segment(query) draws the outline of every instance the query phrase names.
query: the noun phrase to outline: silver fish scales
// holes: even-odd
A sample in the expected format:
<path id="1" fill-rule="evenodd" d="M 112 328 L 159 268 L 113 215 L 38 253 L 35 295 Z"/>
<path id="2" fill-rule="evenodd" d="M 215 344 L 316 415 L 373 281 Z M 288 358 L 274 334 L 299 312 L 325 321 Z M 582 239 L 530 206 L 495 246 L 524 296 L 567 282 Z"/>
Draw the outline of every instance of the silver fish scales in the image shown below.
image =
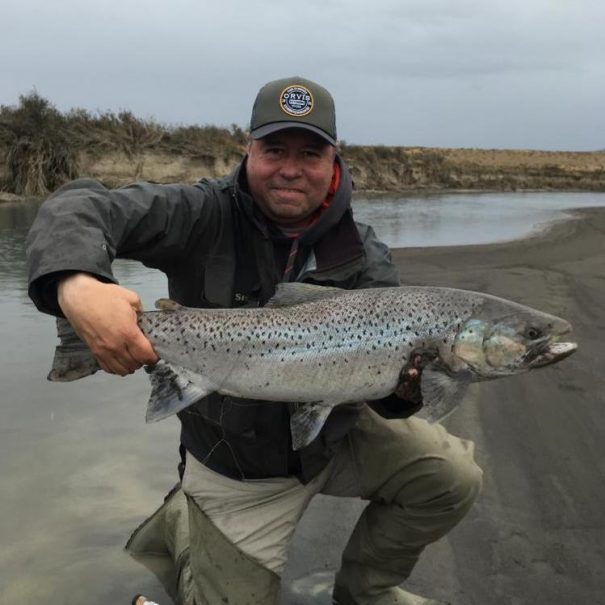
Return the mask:
<path id="1" fill-rule="evenodd" d="M 254 309 L 189 309 L 167 300 L 158 301 L 159 311 L 140 314 L 139 325 L 162 360 L 149 371 L 153 387 L 147 414 L 149 422 L 178 412 L 211 392 L 262 400 L 305 403 L 294 412 L 291 423 L 293 447 L 300 450 L 315 438 L 335 405 L 384 398 L 396 390 L 403 370 L 418 352 L 428 361 L 422 369 L 421 390 L 424 402 L 424 415 L 432 422 L 444 418 L 462 399 L 469 383 L 523 372 L 558 361 L 575 351 L 577 345 L 558 341 L 572 329 L 567 321 L 518 304 L 485 294 L 446 288 L 404 287 L 346 291 L 302 284 L 282 284 L 267 307 Z M 53 380 L 67 379 L 55 359 Z M 90 361 L 85 373 L 71 371 L 72 379 L 91 373 L 95 361 Z"/>

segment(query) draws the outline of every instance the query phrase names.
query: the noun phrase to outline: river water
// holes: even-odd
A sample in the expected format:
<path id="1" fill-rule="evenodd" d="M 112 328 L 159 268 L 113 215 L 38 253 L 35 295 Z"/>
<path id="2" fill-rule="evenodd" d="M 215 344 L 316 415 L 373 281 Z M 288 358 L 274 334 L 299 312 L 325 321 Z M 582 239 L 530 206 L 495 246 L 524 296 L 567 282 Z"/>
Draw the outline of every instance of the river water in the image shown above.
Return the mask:
<path id="1" fill-rule="evenodd" d="M 101 374 L 70 384 L 48 383 L 45 378 L 50 366 L 55 340 L 53 319 L 37 312 L 27 297 L 23 241 L 37 209 L 37 203 L 9 203 L 0 205 L 0 345 L 0 480 L 3 487 L 0 505 L 0 602 L 4 605 L 52 604 L 95 605 L 127 603 L 134 593 L 149 591 L 161 602 L 165 598 L 152 575 L 121 550 L 130 532 L 155 508 L 176 479 L 178 424 L 174 418 L 148 426 L 143 421 L 149 388 L 143 374 L 123 379 Z M 355 201 L 356 217 L 374 225 L 379 235 L 392 246 L 453 245 L 507 240 L 522 237 L 550 222 L 569 216 L 568 209 L 605 205 L 605 193 L 510 193 L 502 194 L 458 194 L 375 198 Z M 116 275 L 122 284 L 139 292 L 147 309 L 156 298 L 167 295 L 163 275 L 130 262 L 116 262 Z"/>
<path id="2" fill-rule="evenodd" d="M 373 225 L 380 237 L 392 247 L 410 247 L 482 244 L 511 240 L 526 236 L 551 222 L 569 217 L 569 211 L 575 208 L 605 205 L 605 193 L 536 192 L 532 193 L 490 193 L 470 194 L 466 193 L 400 196 L 384 196 L 374 199 L 361 198 L 355 202 L 355 212 L 358 219 Z"/>

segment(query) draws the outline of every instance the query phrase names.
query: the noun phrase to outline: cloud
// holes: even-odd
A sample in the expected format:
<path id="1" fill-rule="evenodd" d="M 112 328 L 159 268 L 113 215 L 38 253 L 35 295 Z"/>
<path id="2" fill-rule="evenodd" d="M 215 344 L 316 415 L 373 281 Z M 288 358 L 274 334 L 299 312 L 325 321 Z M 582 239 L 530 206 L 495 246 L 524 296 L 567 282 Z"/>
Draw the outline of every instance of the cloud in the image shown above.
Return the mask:
<path id="1" fill-rule="evenodd" d="M 521 0 L 482 2 L 475 0 L 381 0 L 371 5 L 357 0 L 312 0 L 294 5 L 273 0 L 203 3 L 181 0 L 171 4 L 130 0 L 88 5 L 70 0 L 50 4 L 31 0 L 5 7 L 5 22 L 10 24 L 0 40 L 0 52 L 15 58 L 1 69 L 0 103 L 11 103 L 33 86 L 63 109 L 78 106 L 103 109 L 129 108 L 142 117 L 154 116 L 164 122 L 247 123 L 252 101 L 260 85 L 271 79 L 299 73 L 329 87 L 339 104 L 339 121 L 351 142 L 434 144 L 454 146 L 515 146 L 579 148 L 603 147 L 597 138 L 594 120 L 599 120 L 604 94 L 605 43 L 600 30 L 605 19 L 605 4 L 596 0 Z M 572 107 L 582 107 L 575 129 L 566 127 L 565 118 Z M 524 123 L 524 128 L 510 128 L 513 123 Z"/>

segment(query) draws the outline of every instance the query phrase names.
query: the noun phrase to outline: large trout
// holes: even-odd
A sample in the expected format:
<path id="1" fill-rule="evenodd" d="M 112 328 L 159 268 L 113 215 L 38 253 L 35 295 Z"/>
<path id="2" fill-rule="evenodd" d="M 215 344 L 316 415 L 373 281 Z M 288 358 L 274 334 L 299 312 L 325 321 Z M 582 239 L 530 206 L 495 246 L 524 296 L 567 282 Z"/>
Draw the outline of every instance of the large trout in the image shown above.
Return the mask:
<path id="1" fill-rule="evenodd" d="M 339 404 L 380 399 L 396 391 L 403 368 L 409 367 L 412 357 L 424 360 L 419 387 L 424 401 L 423 415 L 430 421 L 440 421 L 460 403 L 469 383 L 516 374 L 555 363 L 577 350 L 576 343 L 559 341 L 572 330 L 570 324 L 562 319 L 495 296 L 456 289 L 433 287 L 397 287 L 348 291 L 302 284 L 280 284 L 276 294 L 266 307 L 250 309 L 192 309 L 164 299 L 155 304 L 161 310 L 140 313 L 138 323 L 162 361 L 148 370 L 152 385 L 146 421 L 160 420 L 183 409 L 212 392 L 252 399 L 302 403 L 291 416 L 292 446 L 297 450 L 309 444 L 318 434 L 332 408 Z M 61 343 L 57 349 L 49 379 L 57 381 L 75 380 L 101 369 L 65 320 L 58 320 Z"/>

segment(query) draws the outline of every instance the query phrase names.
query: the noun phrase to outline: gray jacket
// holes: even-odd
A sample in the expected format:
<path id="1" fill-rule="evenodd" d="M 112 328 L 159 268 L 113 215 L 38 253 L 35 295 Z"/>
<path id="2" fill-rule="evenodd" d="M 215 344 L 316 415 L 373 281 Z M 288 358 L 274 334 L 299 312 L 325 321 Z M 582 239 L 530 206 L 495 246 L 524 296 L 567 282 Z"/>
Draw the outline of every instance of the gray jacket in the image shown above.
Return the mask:
<path id="1" fill-rule="evenodd" d="M 43 204 L 27 238 L 27 248 L 30 276 L 29 295 L 41 311 L 61 315 L 56 298 L 56 282 L 69 272 L 87 272 L 106 282 L 116 282 L 111 269 L 113 258 L 132 258 L 167 274 L 170 298 L 190 307 L 228 307 L 263 304 L 273 295 L 276 284 L 280 282 L 292 240 L 286 237 L 260 213 L 246 189 L 245 158 L 229 177 L 217 180 L 204 179 L 195 185 L 138 183 L 113 191 L 90 179 L 80 179 L 60 188 Z M 181 444 L 200 460 L 218 472 L 237 478 L 255 478 L 296 475 L 305 483 L 322 470 L 358 416 L 357 406 L 339 406 L 333 411 L 319 437 L 300 453 L 291 450 L 288 404 L 238 399 L 213 394 L 181 413 Z M 352 289 L 398 285 L 398 275 L 386 246 L 377 239 L 371 227 L 354 222 L 350 205 L 352 182 L 340 157 L 342 179 L 336 194 L 320 219 L 299 238 L 299 250 L 292 280 Z M 417 409 L 393 397 L 371 405 L 385 416 L 407 416 Z"/>

